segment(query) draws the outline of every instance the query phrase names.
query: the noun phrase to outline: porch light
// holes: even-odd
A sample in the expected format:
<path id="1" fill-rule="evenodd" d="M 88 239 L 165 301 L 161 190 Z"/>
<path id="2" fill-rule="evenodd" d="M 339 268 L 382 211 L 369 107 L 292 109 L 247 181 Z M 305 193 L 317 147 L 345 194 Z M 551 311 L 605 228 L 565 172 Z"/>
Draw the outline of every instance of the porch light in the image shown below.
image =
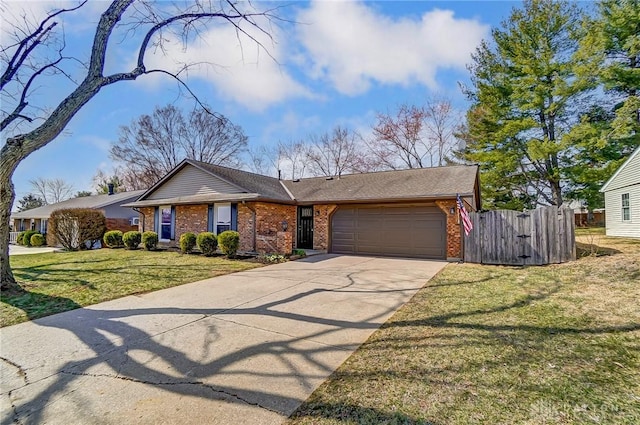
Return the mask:
<path id="1" fill-rule="evenodd" d="M 454 215 L 455 213 L 455 207 L 451 207 L 450 210 L 450 215 Z"/>
<path id="2" fill-rule="evenodd" d="M 288 227 L 288 222 L 285 220 L 283 220 L 281 224 L 282 226 L 282 231 L 287 231 Z"/>

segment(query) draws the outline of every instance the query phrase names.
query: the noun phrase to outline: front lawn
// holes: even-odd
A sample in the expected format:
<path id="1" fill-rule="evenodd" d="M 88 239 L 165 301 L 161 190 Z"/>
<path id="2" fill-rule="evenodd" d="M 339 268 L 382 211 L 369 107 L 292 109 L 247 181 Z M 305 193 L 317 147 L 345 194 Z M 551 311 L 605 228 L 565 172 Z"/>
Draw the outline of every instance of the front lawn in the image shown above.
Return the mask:
<path id="1" fill-rule="evenodd" d="M 179 285 L 211 277 L 257 267 L 258 263 L 238 260 L 228 260 L 223 257 L 206 257 L 199 255 L 184 255 L 174 252 L 149 252 L 141 250 L 107 249 L 89 251 L 69 252 L 11 256 L 10 260 L 14 275 L 27 292 L 19 294 L 1 293 L 0 325 L 5 326 L 48 315 L 129 295 L 142 293 Z"/>
<path id="2" fill-rule="evenodd" d="M 567 264 L 525 268 L 455 264 L 449 265 L 421 290 L 329 378 L 289 419 L 289 424 L 572 424 L 640 424 L 640 241 L 599 235 L 590 240 L 588 233 L 582 243 L 597 242 L 614 254 L 605 256 L 592 255 Z"/>

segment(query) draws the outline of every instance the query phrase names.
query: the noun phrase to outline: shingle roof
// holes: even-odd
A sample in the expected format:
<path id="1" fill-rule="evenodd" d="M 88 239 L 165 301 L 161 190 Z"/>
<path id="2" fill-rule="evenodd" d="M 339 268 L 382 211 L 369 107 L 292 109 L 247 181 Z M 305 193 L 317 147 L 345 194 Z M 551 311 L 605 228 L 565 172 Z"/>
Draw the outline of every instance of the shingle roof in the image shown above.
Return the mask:
<path id="1" fill-rule="evenodd" d="M 431 199 L 449 197 L 454 197 L 458 194 L 466 196 L 473 195 L 477 177 L 478 167 L 465 165 L 415 169 L 344 175 L 329 180 L 325 177 L 302 179 L 296 182 L 289 180 L 283 182 L 297 201 L 305 203 L 336 202 L 386 200 L 415 199 Z"/>
<path id="2" fill-rule="evenodd" d="M 48 218 L 52 212 L 59 209 L 74 208 L 85 208 L 100 209 L 115 204 L 121 204 L 131 200 L 135 200 L 145 192 L 144 190 L 137 190 L 139 191 L 121 192 L 111 195 L 105 194 L 74 198 L 54 204 L 50 204 L 40 207 L 24 211 L 11 214 L 11 219 L 34 218 Z"/>
<path id="3" fill-rule="evenodd" d="M 187 160 L 187 161 L 228 181 L 250 193 L 256 193 L 265 198 L 276 200 L 291 201 L 291 198 L 286 191 L 277 178 L 262 175 L 236 169 L 215 165 L 193 160 Z"/>
<path id="4" fill-rule="evenodd" d="M 475 194 L 478 167 L 465 165 L 354 174 L 331 178 L 322 177 L 301 179 L 297 181 L 283 180 L 249 172 L 187 159 L 166 176 L 145 194 L 153 193 L 184 166 L 190 164 L 216 176 L 241 189 L 245 193 L 218 194 L 185 196 L 179 198 L 146 200 L 144 195 L 140 200 L 127 205 L 139 207 L 163 204 L 182 204 L 221 201 L 254 200 L 280 201 L 290 203 L 364 202 L 433 199 L 455 197 L 457 193 L 463 196 L 471 196 Z"/>

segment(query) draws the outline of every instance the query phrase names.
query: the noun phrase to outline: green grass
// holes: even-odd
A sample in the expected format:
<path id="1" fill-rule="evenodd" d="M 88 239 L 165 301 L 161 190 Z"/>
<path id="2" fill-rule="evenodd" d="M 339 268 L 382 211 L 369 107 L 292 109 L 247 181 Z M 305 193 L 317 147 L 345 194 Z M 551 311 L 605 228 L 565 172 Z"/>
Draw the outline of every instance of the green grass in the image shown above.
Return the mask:
<path id="1" fill-rule="evenodd" d="M 141 250 L 103 249 L 98 250 L 75 252 L 64 252 L 11 256 L 10 260 L 14 275 L 26 292 L 17 294 L 1 293 L 0 325 L 5 326 L 133 294 L 143 293 L 191 282 L 211 277 L 257 267 L 258 263 L 236 260 L 229 260 L 222 257 L 206 257 L 198 255 L 184 255 L 174 252 L 149 252 Z"/>
<path id="2" fill-rule="evenodd" d="M 333 374 L 289 419 L 288 424 L 640 424 L 640 247 L 635 240 L 603 237 L 602 242 L 618 254 L 607 256 L 589 256 L 567 264 L 525 268 L 456 264 L 449 265 L 420 291 Z"/>

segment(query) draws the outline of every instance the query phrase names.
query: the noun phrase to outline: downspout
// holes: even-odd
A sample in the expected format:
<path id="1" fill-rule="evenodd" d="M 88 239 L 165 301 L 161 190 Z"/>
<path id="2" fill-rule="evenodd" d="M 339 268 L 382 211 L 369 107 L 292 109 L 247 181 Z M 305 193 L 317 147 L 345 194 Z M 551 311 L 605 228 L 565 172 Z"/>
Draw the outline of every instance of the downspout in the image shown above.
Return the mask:
<path id="1" fill-rule="evenodd" d="M 142 221 L 142 230 L 144 233 L 145 229 L 145 224 L 146 218 L 145 214 L 136 207 L 132 207 L 132 209 L 136 212 L 137 212 L 141 215 L 142 215 L 143 220 Z"/>
<path id="2" fill-rule="evenodd" d="M 250 206 L 250 205 L 245 203 L 245 201 L 242 201 L 242 204 L 248 208 L 253 214 L 253 237 L 252 244 L 253 252 L 256 252 L 257 244 L 257 214 L 255 209 Z"/>

